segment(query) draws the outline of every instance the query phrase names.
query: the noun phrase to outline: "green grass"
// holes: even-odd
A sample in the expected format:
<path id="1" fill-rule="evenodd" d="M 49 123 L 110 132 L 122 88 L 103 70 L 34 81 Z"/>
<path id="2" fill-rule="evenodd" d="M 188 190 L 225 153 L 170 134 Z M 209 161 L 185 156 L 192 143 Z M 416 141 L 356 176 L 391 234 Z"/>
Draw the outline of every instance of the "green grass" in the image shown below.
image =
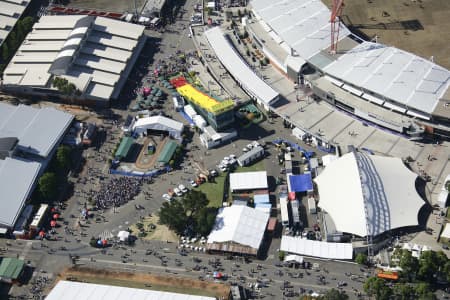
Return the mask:
<path id="1" fill-rule="evenodd" d="M 222 207 L 222 203 L 224 192 L 224 185 L 226 177 L 226 173 L 222 173 L 217 177 L 215 178 L 215 182 L 206 182 L 202 184 L 198 187 L 196 189 L 206 194 L 207 198 L 210 202 L 209 201 L 208 207 Z"/>
<path id="2" fill-rule="evenodd" d="M 234 172 L 249 172 L 262 171 L 266 171 L 264 159 L 261 159 L 261 160 L 251 165 L 244 167 L 242 167 L 238 166 Z"/>

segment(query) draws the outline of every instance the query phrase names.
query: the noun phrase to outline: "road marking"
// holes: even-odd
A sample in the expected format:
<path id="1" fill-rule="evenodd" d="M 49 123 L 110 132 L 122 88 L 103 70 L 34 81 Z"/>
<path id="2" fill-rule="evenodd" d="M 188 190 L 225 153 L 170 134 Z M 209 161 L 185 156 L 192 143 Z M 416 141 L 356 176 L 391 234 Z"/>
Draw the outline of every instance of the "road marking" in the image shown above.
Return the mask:
<path id="1" fill-rule="evenodd" d="M 167 267 L 148 264 L 134 263 L 125 263 L 111 260 L 99 259 L 95 259 L 92 262 L 98 262 L 110 264 L 116 264 L 124 266 L 131 266 L 144 267 L 158 269 L 163 270 L 167 270 L 179 272 L 186 272 L 186 270 L 181 268 Z M 92 261 L 90 259 L 86 258 L 81 258 L 78 260 L 83 261 L 91 262 Z"/>
<path id="2" fill-rule="evenodd" d="M 19 259 L 24 260 L 30 249 L 32 245 L 32 241 L 28 241 L 25 246 L 20 256 L 19 255 Z"/>

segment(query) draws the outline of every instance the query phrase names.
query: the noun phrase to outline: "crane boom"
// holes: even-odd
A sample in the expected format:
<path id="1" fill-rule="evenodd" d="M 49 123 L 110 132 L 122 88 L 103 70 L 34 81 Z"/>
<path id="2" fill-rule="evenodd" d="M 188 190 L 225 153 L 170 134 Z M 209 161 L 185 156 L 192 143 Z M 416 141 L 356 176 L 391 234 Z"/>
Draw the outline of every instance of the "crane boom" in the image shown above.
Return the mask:
<path id="1" fill-rule="evenodd" d="M 344 5 L 344 0 L 332 0 L 332 8 L 330 20 L 331 28 L 331 38 L 330 53 L 335 54 L 337 50 L 337 44 L 339 39 L 340 19 Z"/>

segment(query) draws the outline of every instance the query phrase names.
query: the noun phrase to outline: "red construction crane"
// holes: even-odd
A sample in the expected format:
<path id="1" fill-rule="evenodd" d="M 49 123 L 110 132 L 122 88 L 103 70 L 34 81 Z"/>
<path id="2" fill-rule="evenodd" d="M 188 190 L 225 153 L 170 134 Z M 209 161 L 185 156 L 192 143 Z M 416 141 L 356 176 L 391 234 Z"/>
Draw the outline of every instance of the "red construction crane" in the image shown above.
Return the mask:
<path id="1" fill-rule="evenodd" d="M 335 54 L 337 50 L 337 45 L 339 38 L 340 20 L 342 12 L 344 5 L 344 0 L 332 0 L 332 8 L 330 20 L 331 28 L 331 38 L 330 53 Z"/>

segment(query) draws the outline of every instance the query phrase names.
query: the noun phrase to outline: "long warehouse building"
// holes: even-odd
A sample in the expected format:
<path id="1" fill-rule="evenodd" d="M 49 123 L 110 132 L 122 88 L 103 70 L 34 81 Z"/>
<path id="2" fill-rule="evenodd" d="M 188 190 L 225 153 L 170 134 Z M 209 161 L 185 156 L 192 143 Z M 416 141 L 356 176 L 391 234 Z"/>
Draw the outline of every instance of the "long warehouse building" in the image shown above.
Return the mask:
<path id="1" fill-rule="evenodd" d="M 51 99 L 55 97 L 90 105 L 108 106 L 110 100 L 117 99 L 146 41 L 144 26 L 133 24 L 101 17 L 74 15 L 66 16 L 44 16 L 33 26 L 33 30 L 29 33 L 4 72 L 3 85 L 4 89 L 13 93 L 37 95 Z M 69 95 L 62 89 L 57 88 L 53 81 L 58 77 L 65 79 L 77 88 Z"/>
<path id="2" fill-rule="evenodd" d="M 13 29 L 16 23 L 21 17 L 27 8 L 31 0 L 0 0 L 0 46 L 3 44 L 10 33 Z"/>

